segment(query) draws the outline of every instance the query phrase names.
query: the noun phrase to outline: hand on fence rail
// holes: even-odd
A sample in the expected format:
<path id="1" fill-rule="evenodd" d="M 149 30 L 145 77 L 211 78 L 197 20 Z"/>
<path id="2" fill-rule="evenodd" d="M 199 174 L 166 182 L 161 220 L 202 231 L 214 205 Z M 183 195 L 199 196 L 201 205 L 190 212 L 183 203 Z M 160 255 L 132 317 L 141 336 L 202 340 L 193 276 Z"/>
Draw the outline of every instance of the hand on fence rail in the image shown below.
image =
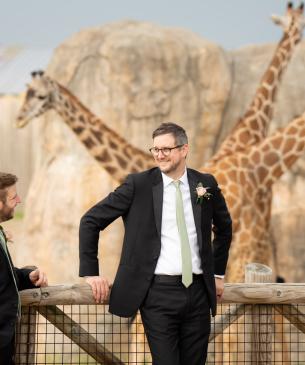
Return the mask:
<path id="1" fill-rule="evenodd" d="M 101 303 L 108 299 L 109 293 L 109 289 L 110 287 L 107 279 L 101 276 L 87 276 L 86 278 L 86 282 L 91 286 L 94 298 L 96 302 L 97 303 Z"/>
<path id="2" fill-rule="evenodd" d="M 224 279 L 219 277 L 215 277 L 216 293 L 217 298 L 217 302 L 221 302 L 223 296 L 224 290 Z"/>
<path id="3" fill-rule="evenodd" d="M 48 280 L 45 272 L 38 268 L 29 273 L 29 278 L 33 285 L 34 285 L 37 287 L 44 287 L 48 286 Z"/>

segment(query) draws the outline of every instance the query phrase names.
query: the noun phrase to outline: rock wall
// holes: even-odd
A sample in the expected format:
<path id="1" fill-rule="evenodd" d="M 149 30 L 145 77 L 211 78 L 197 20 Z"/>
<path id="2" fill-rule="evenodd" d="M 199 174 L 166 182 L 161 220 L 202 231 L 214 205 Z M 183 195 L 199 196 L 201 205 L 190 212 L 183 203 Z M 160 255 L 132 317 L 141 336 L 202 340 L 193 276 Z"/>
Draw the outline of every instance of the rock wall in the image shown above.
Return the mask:
<path id="1" fill-rule="evenodd" d="M 163 121 L 178 121 L 188 130 L 191 145 L 190 166 L 198 166 L 204 158 L 210 155 L 214 146 L 214 136 L 220 125 L 223 111 L 231 86 L 230 75 L 225 55 L 221 48 L 202 39 L 190 32 L 180 29 L 163 28 L 149 23 L 124 22 L 80 32 L 57 48 L 47 70 L 48 74 L 67 87 L 89 108 L 112 128 L 120 133 L 132 143 L 146 150 L 152 145 L 151 132 Z M 51 284 L 66 281 L 76 281 L 78 276 L 78 227 L 80 217 L 89 207 L 109 193 L 117 184 L 89 154 L 58 115 L 53 111 L 32 122 L 39 128 L 42 159 L 34 177 L 27 197 L 25 227 L 29 239 L 27 251 L 22 253 L 22 260 L 34 262 L 45 268 L 49 273 Z M 104 232 L 101 241 L 102 270 L 112 281 L 117 267 L 122 238 L 122 227 L 119 221 Z"/>
<path id="2" fill-rule="evenodd" d="M 275 45 L 252 46 L 231 52 L 227 52 L 186 30 L 160 27 L 149 23 L 121 22 L 79 32 L 57 48 L 46 72 L 69 89 L 98 116 L 132 143 L 144 149 L 151 147 L 151 131 L 163 121 L 175 121 L 187 128 L 192 148 L 188 163 L 192 167 L 200 167 L 213 153 L 219 144 L 248 106 L 260 79 L 274 52 Z M 34 122 L 37 138 L 39 162 L 28 193 L 25 212 L 25 227 L 28 249 L 17 253 L 17 262 L 29 262 L 41 265 L 49 272 L 50 283 L 74 282 L 78 280 L 78 225 L 80 216 L 93 204 L 102 198 L 118 184 L 94 161 L 72 132 L 55 112 L 49 112 Z M 305 251 L 303 241 L 305 231 L 303 198 L 304 182 L 304 157 L 275 186 L 272 224 L 282 276 L 291 281 L 304 281 L 304 271 Z M 274 119 L 269 132 L 285 124 L 294 116 L 303 112 L 305 108 L 304 42 L 298 48 L 284 77 L 276 105 Z M 116 270 L 122 237 L 122 227 L 119 221 L 102 234 L 101 244 L 102 272 L 112 279 Z"/>

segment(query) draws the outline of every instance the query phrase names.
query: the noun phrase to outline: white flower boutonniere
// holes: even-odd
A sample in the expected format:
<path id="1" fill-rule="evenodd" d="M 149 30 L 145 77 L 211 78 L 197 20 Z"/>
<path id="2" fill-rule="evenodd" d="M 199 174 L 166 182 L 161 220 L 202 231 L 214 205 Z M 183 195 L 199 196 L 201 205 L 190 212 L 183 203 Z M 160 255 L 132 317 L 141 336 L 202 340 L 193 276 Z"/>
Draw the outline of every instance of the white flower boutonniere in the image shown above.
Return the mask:
<path id="1" fill-rule="evenodd" d="M 196 203 L 202 204 L 203 198 L 207 199 L 208 200 L 212 197 L 212 196 L 213 195 L 206 190 L 210 188 L 208 187 L 203 187 L 202 183 L 200 181 L 197 185 L 196 189 L 197 197 Z"/>

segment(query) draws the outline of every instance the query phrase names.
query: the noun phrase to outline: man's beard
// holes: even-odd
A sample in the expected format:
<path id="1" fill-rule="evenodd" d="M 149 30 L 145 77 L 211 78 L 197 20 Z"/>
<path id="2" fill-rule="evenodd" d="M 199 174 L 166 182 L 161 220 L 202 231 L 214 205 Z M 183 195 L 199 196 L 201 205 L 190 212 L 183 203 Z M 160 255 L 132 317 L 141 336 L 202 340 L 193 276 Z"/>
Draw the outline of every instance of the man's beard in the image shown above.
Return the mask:
<path id="1" fill-rule="evenodd" d="M 0 222 L 8 221 L 9 220 L 13 218 L 14 214 L 14 209 L 5 209 L 5 206 L 0 213 Z"/>
<path id="2" fill-rule="evenodd" d="M 168 167 L 167 167 L 163 169 L 160 165 L 160 169 L 163 173 L 167 174 L 170 173 L 174 171 L 178 168 L 180 162 L 179 161 L 175 163 L 173 163 Z"/>

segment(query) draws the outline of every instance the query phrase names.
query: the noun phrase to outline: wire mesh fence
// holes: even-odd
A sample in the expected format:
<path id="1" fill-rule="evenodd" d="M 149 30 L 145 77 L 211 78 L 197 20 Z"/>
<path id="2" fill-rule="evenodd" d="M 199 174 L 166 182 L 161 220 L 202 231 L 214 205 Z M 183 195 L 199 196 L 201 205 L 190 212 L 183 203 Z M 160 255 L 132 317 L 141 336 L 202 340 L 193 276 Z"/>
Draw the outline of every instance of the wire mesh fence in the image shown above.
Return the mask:
<path id="1" fill-rule="evenodd" d="M 140 316 L 128 319 L 120 318 L 109 314 L 107 305 L 74 305 L 23 307 L 23 315 L 22 322 L 17 331 L 16 361 L 20 364 L 103 364 L 107 365 L 118 364 L 143 364 L 147 365 L 152 363 L 148 345 L 146 341 Z M 224 304 L 219 306 L 217 315 L 212 321 L 212 329 L 207 364 L 255 364 L 259 363 L 305 365 L 305 305 L 301 304 L 297 305 L 249 305 Z"/>

